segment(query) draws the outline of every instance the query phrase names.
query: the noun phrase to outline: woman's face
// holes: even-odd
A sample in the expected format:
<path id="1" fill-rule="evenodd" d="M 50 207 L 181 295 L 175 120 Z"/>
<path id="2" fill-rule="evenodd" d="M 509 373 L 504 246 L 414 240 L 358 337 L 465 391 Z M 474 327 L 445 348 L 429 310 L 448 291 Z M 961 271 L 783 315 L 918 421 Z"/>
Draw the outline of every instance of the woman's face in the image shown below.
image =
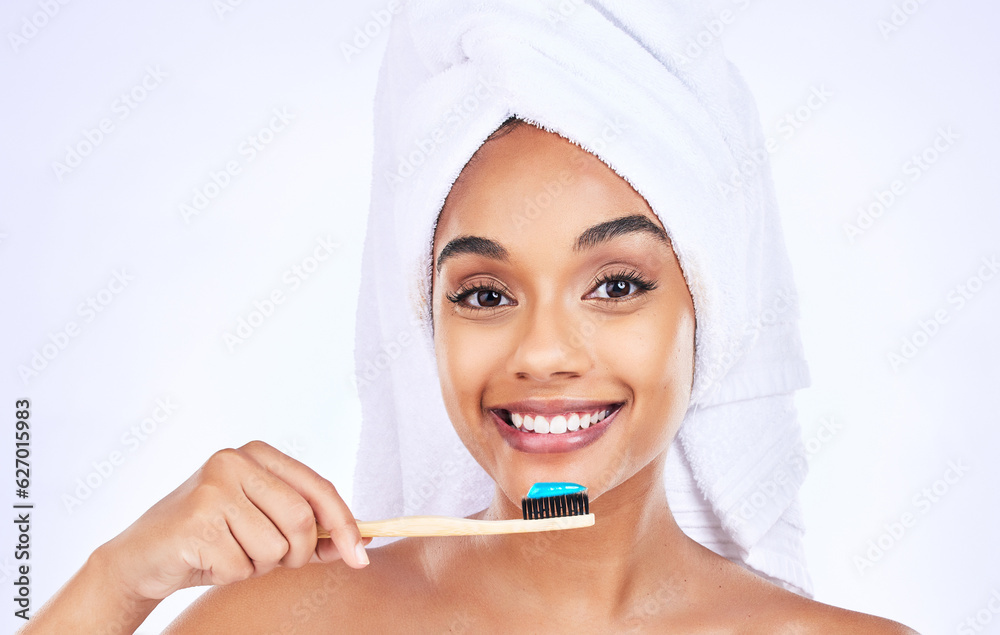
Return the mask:
<path id="1" fill-rule="evenodd" d="M 485 144 L 454 186 L 440 216 L 434 240 L 433 312 L 436 353 L 445 406 L 461 440 L 516 506 L 535 481 L 570 481 L 588 486 L 591 501 L 662 456 L 676 433 L 688 405 L 693 373 L 695 319 L 692 299 L 664 229 L 644 199 L 601 161 L 555 134 L 523 124 Z"/>

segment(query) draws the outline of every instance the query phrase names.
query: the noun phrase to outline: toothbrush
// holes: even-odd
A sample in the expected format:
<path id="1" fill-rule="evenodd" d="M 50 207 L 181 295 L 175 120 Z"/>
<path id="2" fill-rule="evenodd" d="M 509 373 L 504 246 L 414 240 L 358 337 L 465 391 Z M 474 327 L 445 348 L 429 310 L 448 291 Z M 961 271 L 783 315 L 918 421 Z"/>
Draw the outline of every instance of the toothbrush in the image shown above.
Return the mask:
<path id="1" fill-rule="evenodd" d="M 523 519 L 499 520 L 482 520 L 440 516 L 410 516 L 374 521 L 356 521 L 362 537 L 398 537 L 476 535 L 519 533 L 558 530 L 592 526 L 596 518 L 589 510 L 589 500 L 585 487 L 574 483 L 558 482 L 534 483 L 522 502 Z M 318 538 L 330 538 L 330 533 L 320 528 Z"/>

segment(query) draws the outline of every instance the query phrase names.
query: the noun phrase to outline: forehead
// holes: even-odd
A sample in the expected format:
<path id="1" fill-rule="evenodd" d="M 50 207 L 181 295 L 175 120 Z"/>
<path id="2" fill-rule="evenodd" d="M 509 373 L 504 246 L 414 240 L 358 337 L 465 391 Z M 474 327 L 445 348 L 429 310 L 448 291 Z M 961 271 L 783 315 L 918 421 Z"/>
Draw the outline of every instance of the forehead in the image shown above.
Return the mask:
<path id="1" fill-rule="evenodd" d="M 484 144 L 465 168 L 451 190 L 437 223 L 434 247 L 436 255 L 449 240 L 464 235 L 487 236 L 506 244 L 529 243 L 540 237 L 575 236 L 583 229 L 608 220 L 636 214 L 647 216 L 658 226 L 663 227 L 646 202 L 629 184 L 598 158 L 558 135 L 524 124 L 501 136 Z"/>

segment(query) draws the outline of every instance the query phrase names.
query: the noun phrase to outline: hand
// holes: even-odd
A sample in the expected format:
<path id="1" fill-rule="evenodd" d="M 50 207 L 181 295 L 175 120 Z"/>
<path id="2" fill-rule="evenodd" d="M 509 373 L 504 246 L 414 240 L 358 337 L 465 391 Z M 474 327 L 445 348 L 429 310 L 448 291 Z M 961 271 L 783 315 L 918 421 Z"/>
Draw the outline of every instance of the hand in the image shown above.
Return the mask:
<path id="1" fill-rule="evenodd" d="M 352 514 L 332 484 L 305 465 L 262 442 L 253 441 L 238 449 L 225 449 L 214 454 L 192 477 L 146 512 L 124 532 L 100 548 L 114 578 L 123 585 L 122 591 L 137 599 L 159 600 L 180 589 L 200 585 L 223 585 L 266 574 L 278 565 L 296 568 L 311 562 L 329 562 L 342 558 L 351 567 L 360 568 L 369 564 L 363 548 L 371 539 L 362 539 Z M 317 522 L 331 533 L 330 539 L 317 539 Z"/>

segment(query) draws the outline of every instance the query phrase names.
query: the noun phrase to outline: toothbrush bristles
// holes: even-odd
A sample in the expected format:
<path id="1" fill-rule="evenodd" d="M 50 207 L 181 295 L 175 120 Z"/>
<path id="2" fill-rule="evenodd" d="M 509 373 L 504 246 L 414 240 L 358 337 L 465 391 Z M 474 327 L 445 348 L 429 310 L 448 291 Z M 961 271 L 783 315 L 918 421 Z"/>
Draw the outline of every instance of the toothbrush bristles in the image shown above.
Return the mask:
<path id="1" fill-rule="evenodd" d="M 523 518 L 526 520 L 584 515 L 589 514 L 589 500 L 587 492 L 535 498 L 522 498 L 522 505 Z"/>

